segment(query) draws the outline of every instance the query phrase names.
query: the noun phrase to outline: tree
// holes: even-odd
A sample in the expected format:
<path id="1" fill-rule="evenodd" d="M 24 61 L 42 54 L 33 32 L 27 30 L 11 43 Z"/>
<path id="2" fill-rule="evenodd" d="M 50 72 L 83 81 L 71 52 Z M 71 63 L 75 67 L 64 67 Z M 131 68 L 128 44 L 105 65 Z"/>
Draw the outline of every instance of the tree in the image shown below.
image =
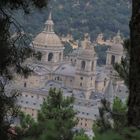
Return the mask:
<path id="1" fill-rule="evenodd" d="M 126 117 L 127 108 L 126 103 L 124 103 L 117 97 L 113 100 L 113 104 L 111 105 L 107 100 L 103 99 L 101 102 L 102 106 L 99 109 L 99 117 L 96 122 L 94 126 L 93 126 L 95 133 L 97 130 L 97 133 L 103 133 L 110 130 L 121 131 L 121 129 L 123 129 L 126 125 L 127 124 Z"/>
<path id="2" fill-rule="evenodd" d="M 105 100 L 102 101 L 103 105 L 103 107 L 101 107 L 99 113 L 100 111 L 100 117 L 97 121 L 95 125 L 93 126 L 93 130 L 95 134 L 95 138 L 94 136 L 93 140 L 139 140 L 140 138 L 140 130 L 134 127 L 127 127 L 127 108 L 126 103 L 123 103 L 117 96 L 114 100 L 112 107 L 112 110 L 108 102 Z"/>
<path id="3" fill-rule="evenodd" d="M 129 85 L 130 95 L 129 93 L 128 110 L 128 122 L 129 126 L 133 126 L 140 127 L 140 58 L 139 54 L 140 50 L 140 14 L 139 10 L 140 6 L 140 1 L 138 0 L 132 0 L 132 15 L 130 23 L 130 40 L 131 44 L 130 53 L 130 70 L 129 68 L 130 73 L 129 77 L 130 77 Z"/>
<path id="4" fill-rule="evenodd" d="M 40 111 L 39 110 L 37 124 L 34 125 L 30 130 L 25 137 L 27 138 L 25 139 L 43 140 L 49 139 L 52 140 L 72 140 L 74 133 L 72 130 L 73 128 L 76 124 L 75 116 L 76 112 L 73 109 L 73 97 L 63 97 L 62 91 L 58 90 L 54 89 L 50 89 L 49 94 L 46 101 L 43 104 Z"/>
<path id="5" fill-rule="evenodd" d="M 27 67 L 23 65 L 23 63 L 26 59 L 34 54 L 36 55 L 31 47 L 30 49 L 29 46 L 29 40 L 26 35 L 21 31 L 23 31 L 21 27 L 16 20 L 12 17 L 11 12 L 11 10 L 15 10 L 19 8 L 23 9 L 25 13 L 29 13 L 30 8 L 34 5 L 40 8 L 46 5 L 48 1 L 44 0 L 5 0 L 7 1 L 0 0 L 0 51 L 0 138 L 6 140 L 11 139 L 11 135 L 16 135 L 11 131 L 10 124 L 12 123 L 13 119 L 17 114 L 19 109 L 16 105 L 15 103 L 18 92 L 16 91 L 12 91 L 9 95 L 5 90 L 5 88 L 10 81 L 13 77 L 15 72 L 16 73 L 23 75 L 24 75 L 26 78 L 30 71 Z M 11 36 L 14 32 L 15 34 Z M 9 135 L 10 133 L 10 137 L 9 139 Z"/>
<path id="6" fill-rule="evenodd" d="M 124 39 L 123 48 L 124 46 L 125 57 L 122 57 L 121 59 L 121 63 L 117 63 L 114 65 L 114 69 L 116 70 L 120 77 L 120 78 L 124 80 L 126 86 L 129 88 L 129 79 L 130 79 L 129 75 L 130 61 L 130 39 L 126 39 L 125 41 Z"/>
<path id="7" fill-rule="evenodd" d="M 73 139 L 74 140 L 90 140 L 88 136 L 84 134 L 76 134 Z"/>

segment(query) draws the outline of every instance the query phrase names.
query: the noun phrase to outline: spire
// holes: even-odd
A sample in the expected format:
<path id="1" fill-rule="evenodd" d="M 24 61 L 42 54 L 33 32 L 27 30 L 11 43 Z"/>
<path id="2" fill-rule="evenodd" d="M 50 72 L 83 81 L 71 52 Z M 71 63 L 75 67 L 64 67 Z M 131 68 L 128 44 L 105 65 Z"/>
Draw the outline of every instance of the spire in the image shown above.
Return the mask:
<path id="1" fill-rule="evenodd" d="M 50 11 L 48 19 L 45 24 L 45 28 L 44 31 L 49 32 L 54 32 L 54 23 L 52 19 L 52 16 L 51 11 Z"/>
<path id="2" fill-rule="evenodd" d="M 112 101 L 112 100 L 114 96 L 114 90 L 111 79 L 109 83 L 108 84 L 108 85 L 105 90 L 104 96 L 106 100 L 111 101 Z"/>
<path id="3" fill-rule="evenodd" d="M 52 20 L 52 15 L 51 10 L 49 14 L 48 20 Z"/>

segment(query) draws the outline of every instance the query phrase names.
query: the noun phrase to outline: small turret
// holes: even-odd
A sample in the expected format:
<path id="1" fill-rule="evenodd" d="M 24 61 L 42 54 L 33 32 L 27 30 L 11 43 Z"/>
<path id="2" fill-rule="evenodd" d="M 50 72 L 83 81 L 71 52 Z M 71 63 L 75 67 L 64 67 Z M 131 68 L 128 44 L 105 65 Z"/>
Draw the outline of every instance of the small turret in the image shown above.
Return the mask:
<path id="1" fill-rule="evenodd" d="M 105 90 L 104 97 L 106 100 L 112 102 L 113 99 L 115 94 L 114 91 L 113 85 L 111 79 L 109 83 L 108 84 L 108 85 Z"/>

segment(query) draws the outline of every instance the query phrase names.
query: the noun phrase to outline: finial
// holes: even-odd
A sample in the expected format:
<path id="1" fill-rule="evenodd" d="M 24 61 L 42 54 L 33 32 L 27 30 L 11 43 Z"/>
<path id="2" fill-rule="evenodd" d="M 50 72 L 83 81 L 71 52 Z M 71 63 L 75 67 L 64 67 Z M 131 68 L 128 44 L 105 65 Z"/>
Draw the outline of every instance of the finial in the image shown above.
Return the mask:
<path id="1" fill-rule="evenodd" d="M 48 20 L 52 20 L 52 7 L 50 7 L 50 10 Z"/>
<path id="2" fill-rule="evenodd" d="M 54 24 L 52 18 L 51 9 L 48 17 L 48 19 L 45 24 L 45 28 L 44 31 L 50 32 L 54 32 L 54 26 L 53 28 Z"/>
<path id="3" fill-rule="evenodd" d="M 120 30 L 118 30 L 117 35 L 118 36 L 120 36 L 121 32 L 120 34 Z"/>

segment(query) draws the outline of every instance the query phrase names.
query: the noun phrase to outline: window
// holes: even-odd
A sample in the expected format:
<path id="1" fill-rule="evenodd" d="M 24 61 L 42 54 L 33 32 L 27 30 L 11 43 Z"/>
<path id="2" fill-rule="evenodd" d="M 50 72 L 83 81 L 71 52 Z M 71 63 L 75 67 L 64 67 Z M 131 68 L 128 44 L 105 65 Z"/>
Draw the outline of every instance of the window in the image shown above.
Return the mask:
<path id="1" fill-rule="evenodd" d="M 27 97 L 28 97 L 28 95 L 24 95 Z"/>
<path id="2" fill-rule="evenodd" d="M 52 61 L 53 59 L 53 53 L 49 53 L 48 57 L 48 61 Z"/>
<path id="3" fill-rule="evenodd" d="M 30 96 L 33 98 L 35 96 Z"/>
<path id="4" fill-rule="evenodd" d="M 92 72 L 94 69 L 94 62 L 92 62 L 91 69 Z"/>
<path id="5" fill-rule="evenodd" d="M 28 86 L 27 85 L 25 81 L 24 83 L 24 87 Z"/>
<path id="6" fill-rule="evenodd" d="M 36 103 L 33 103 L 33 105 L 36 105 Z"/>
<path id="7" fill-rule="evenodd" d="M 81 70 L 85 70 L 85 65 L 86 65 L 85 61 L 82 61 L 81 64 Z"/>
<path id="8" fill-rule="evenodd" d="M 87 125 L 87 123 L 85 123 L 85 128 Z"/>
<path id="9" fill-rule="evenodd" d="M 115 56 L 113 54 L 111 57 L 111 64 L 114 65 L 115 63 Z"/>
<path id="10" fill-rule="evenodd" d="M 83 77 L 80 77 L 81 80 L 83 80 Z"/>
<path id="11" fill-rule="evenodd" d="M 28 101 L 26 101 L 26 104 L 28 104 Z"/>
<path id="12" fill-rule="evenodd" d="M 62 56 L 60 52 L 59 54 L 59 59 L 61 62 L 61 56 Z"/>
<path id="13" fill-rule="evenodd" d="M 82 83 L 80 83 L 80 87 L 82 87 Z"/>
<path id="14" fill-rule="evenodd" d="M 104 82 L 104 86 L 106 86 L 107 79 L 105 78 Z"/>

